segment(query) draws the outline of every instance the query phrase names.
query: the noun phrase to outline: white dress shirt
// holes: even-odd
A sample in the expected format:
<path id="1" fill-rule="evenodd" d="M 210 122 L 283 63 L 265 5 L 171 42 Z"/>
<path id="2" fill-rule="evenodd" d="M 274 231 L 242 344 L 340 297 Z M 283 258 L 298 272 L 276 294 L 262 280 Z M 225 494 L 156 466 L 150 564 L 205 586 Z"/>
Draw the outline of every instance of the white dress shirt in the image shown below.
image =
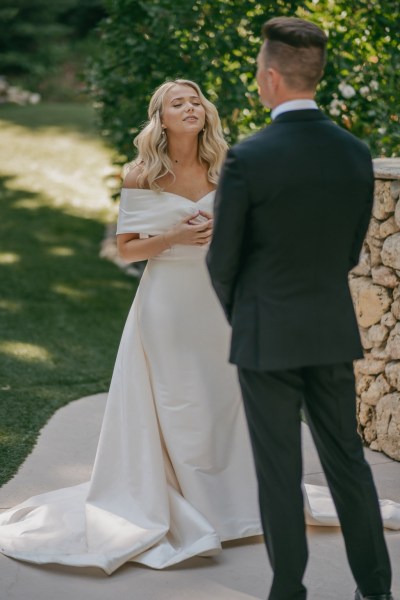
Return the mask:
<path id="1" fill-rule="evenodd" d="M 310 99 L 297 99 L 284 102 L 274 108 L 271 113 L 271 118 L 274 119 L 279 115 L 285 112 L 297 110 L 318 109 L 318 107 L 315 101 Z"/>

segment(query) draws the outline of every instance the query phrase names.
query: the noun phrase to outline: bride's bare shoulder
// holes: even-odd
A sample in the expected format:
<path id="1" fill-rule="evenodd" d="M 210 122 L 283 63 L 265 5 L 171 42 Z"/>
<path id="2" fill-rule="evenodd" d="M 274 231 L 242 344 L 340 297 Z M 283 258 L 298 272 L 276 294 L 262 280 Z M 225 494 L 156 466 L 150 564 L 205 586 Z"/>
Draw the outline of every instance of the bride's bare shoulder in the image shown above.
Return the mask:
<path id="1" fill-rule="evenodd" d="M 122 186 L 123 188 L 132 189 L 145 189 L 148 187 L 145 185 L 140 185 L 139 178 L 142 172 L 142 165 L 135 165 L 128 171 L 124 178 Z"/>

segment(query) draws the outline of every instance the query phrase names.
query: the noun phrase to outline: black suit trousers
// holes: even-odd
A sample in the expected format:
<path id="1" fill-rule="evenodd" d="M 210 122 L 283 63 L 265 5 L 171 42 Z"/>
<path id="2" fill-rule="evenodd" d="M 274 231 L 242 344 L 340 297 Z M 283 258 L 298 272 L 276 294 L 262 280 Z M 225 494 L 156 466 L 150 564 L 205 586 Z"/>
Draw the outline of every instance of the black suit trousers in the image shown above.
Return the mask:
<path id="1" fill-rule="evenodd" d="M 352 362 L 331 365 L 300 368 L 282 371 L 258 371 L 239 368 L 239 376 L 257 471 L 261 516 L 267 549 L 274 575 L 269 600 L 303 600 L 306 596 L 306 590 L 302 582 L 308 556 L 301 485 L 302 475 L 301 436 L 301 408 L 303 408 L 325 473 L 341 524 L 349 563 L 357 584 L 364 595 L 389 593 L 391 585 L 391 569 L 384 537 L 378 499 L 370 468 L 364 457 L 361 440 L 357 432 L 355 401 L 355 386 Z"/>

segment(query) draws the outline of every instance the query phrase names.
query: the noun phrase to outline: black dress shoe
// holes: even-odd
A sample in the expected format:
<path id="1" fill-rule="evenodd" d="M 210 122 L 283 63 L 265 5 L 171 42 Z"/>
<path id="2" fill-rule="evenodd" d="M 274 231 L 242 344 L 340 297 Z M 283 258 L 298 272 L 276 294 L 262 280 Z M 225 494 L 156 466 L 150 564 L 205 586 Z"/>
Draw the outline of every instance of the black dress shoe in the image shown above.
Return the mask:
<path id="1" fill-rule="evenodd" d="M 357 589 L 355 595 L 355 600 L 393 600 L 393 597 L 391 593 L 374 595 L 364 596 L 361 594 L 360 590 Z"/>

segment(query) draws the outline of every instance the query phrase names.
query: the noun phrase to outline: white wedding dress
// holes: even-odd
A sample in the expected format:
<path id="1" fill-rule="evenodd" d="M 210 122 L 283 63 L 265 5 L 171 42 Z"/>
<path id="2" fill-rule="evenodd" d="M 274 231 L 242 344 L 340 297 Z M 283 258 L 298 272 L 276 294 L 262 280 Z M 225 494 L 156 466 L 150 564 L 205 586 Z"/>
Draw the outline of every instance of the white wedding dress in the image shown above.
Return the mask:
<path id="1" fill-rule="evenodd" d="M 206 247 L 177 245 L 148 261 L 123 332 L 111 383 L 91 480 L 86 483 L 34 496 L 0 515 L 0 551 L 8 556 L 35 563 L 57 563 L 76 566 L 97 566 L 110 574 L 127 561 L 134 561 L 160 570 L 195 555 L 217 553 L 222 541 L 260 534 L 256 479 L 235 367 L 227 363 L 230 331 L 210 284 L 205 264 Z M 137 232 L 144 236 L 164 233 L 183 218 L 202 209 L 212 213 L 214 192 L 210 192 L 196 203 L 173 193 L 123 189 L 117 233 Z M 339 524 L 327 488 L 305 485 L 307 523 L 329 525 Z M 400 529 L 400 505 L 382 500 L 382 512 L 386 527 Z"/>

